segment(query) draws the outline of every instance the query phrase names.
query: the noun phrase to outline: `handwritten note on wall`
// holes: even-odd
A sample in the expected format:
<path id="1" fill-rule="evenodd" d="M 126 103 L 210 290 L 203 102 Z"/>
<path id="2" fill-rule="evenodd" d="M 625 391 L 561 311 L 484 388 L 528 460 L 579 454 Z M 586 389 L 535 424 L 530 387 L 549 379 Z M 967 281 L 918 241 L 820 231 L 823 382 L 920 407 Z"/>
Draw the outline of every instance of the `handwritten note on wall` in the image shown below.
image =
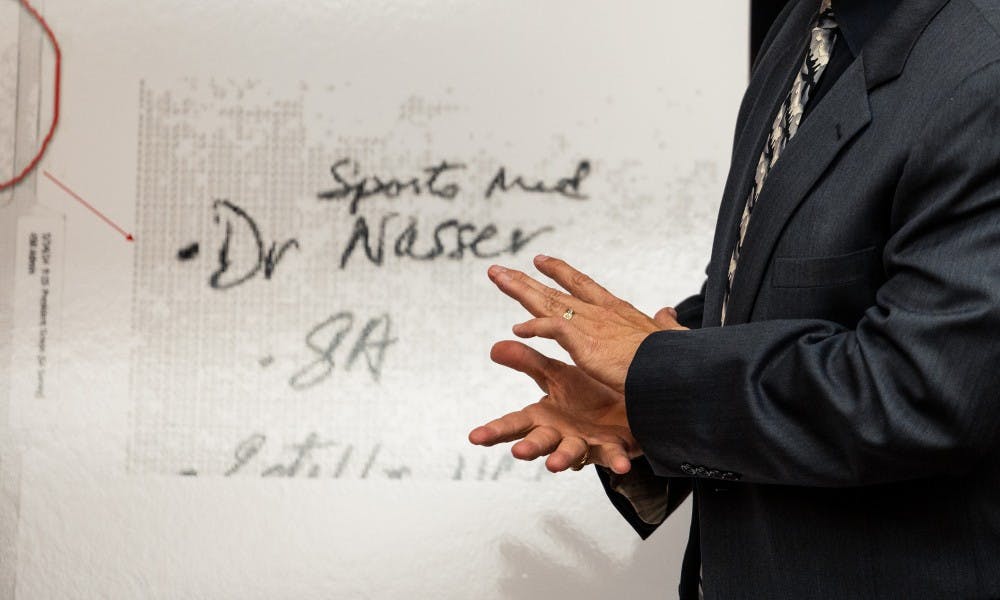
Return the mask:
<path id="1" fill-rule="evenodd" d="M 574 597 L 653 597 L 675 585 L 688 527 L 683 512 L 642 546 L 607 501 L 591 471 L 550 475 L 541 462 L 516 462 L 506 446 L 484 449 L 467 444 L 469 427 L 537 400 L 542 393 L 529 379 L 489 362 L 489 348 L 527 314 L 486 279 L 492 262 L 528 270 L 536 252 L 566 258 L 650 314 L 696 291 L 702 282 L 746 70 L 746 15 L 722 0 L 681 4 L 650 0 L 459 0 L 277 2 L 270 0 L 46 0 L 39 5 L 63 50 L 62 120 L 42 166 L 51 174 L 18 189 L 17 202 L 0 208 L 13 285 L 0 286 L 0 306 L 15 306 L 10 365 L 9 424 L 1 433 L 0 486 L 7 510 L 0 511 L 0 595 L 30 598 L 534 598 L 569 589 Z M 3 109 L 22 70 L 18 131 L 42 132 L 52 98 L 53 54 L 40 37 L 14 51 L 18 1 L 0 0 L 0 173 L 11 166 L 13 114 Z M 55 184 L 57 179 L 135 237 L 132 243 Z M 540 339 L 533 346 L 563 359 L 556 345 Z"/>
<path id="2" fill-rule="evenodd" d="M 532 481 L 545 474 L 543 465 L 513 462 L 505 448 L 473 448 L 465 440 L 469 426 L 539 399 L 534 383 L 489 362 L 489 348 L 526 314 L 489 284 L 484 271 L 494 262 L 528 270 L 536 252 L 565 257 L 650 313 L 699 289 L 728 152 L 739 77 L 726 97 L 715 77 L 731 57 L 701 52 L 696 63 L 687 51 L 713 23 L 711 11 L 693 11 L 684 27 L 672 22 L 669 9 L 649 2 L 612 7 L 599 4 L 428 3 L 422 10 L 359 12 L 348 3 L 318 3 L 290 8 L 264 2 L 242 12 L 221 4 L 121 15 L 95 0 L 50 7 L 68 41 L 64 93 L 67 112 L 47 168 L 136 235 L 126 251 L 110 244 L 91 221 L 67 222 L 65 289 L 76 314 L 66 320 L 65 339 L 80 342 L 108 325 L 87 324 L 113 300 L 128 344 L 101 343 L 79 355 L 122 354 L 107 361 L 123 374 L 108 380 L 126 390 L 83 401 L 93 386 L 76 386 L 52 363 L 53 397 L 67 398 L 86 420 L 127 424 L 124 460 L 130 473 L 198 477 L 292 477 L 439 480 L 509 478 Z M 118 290 L 120 272 L 128 272 L 127 292 L 98 298 L 79 289 Z M 44 201 L 76 215 L 63 196 L 42 187 Z M 350 24 L 362 14 L 379 21 Z M 22 416 L 38 410 L 24 402 Z"/>
<path id="3" fill-rule="evenodd" d="M 442 98 L 402 97 L 385 129 L 356 134 L 335 125 L 346 116 L 306 108 L 335 104 L 337 86 L 316 90 L 303 83 L 295 95 L 284 99 L 258 82 L 187 81 L 171 89 L 158 89 L 144 81 L 140 89 L 137 257 L 134 326 L 144 343 L 135 360 L 136 440 L 133 467 L 163 473 L 322 477 L 537 478 L 543 470 L 467 448 L 459 432 L 414 454 L 395 440 L 402 429 L 435 431 L 435 420 L 448 421 L 449 405 L 475 394 L 489 395 L 488 373 L 478 388 L 466 388 L 472 370 L 482 371 L 490 337 L 504 334 L 504 328 L 483 327 L 483 309 L 498 304 L 478 286 L 490 262 L 527 263 L 531 255 L 571 235 L 607 235 L 609 170 L 617 167 L 589 149 L 540 136 L 550 153 L 540 162 L 526 162 L 510 142 L 495 147 L 475 137 L 489 137 L 489 118 L 467 133 L 470 143 L 438 150 L 434 136 L 462 127 L 455 120 L 475 110 L 444 94 Z M 315 131 L 329 131 L 329 139 L 316 139 Z M 593 231 L 576 223 L 593 220 Z"/>

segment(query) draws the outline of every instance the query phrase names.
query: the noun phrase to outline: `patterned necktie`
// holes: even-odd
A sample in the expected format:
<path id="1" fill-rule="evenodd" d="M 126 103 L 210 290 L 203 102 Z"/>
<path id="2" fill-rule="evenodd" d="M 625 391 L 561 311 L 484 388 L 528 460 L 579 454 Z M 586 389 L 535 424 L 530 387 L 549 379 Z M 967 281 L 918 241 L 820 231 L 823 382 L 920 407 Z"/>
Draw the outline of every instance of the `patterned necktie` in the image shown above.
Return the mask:
<path id="1" fill-rule="evenodd" d="M 750 218 L 765 180 L 788 142 L 797 132 L 806 105 L 820 78 L 828 65 L 836 34 L 836 24 L 830 0 L 823 0 L 819 14 L 812 24 L 808 53 L 786 98 L 777 112 L 772 128 L 758 163 L 753 186 L 745 205 L 739 225 L 739 236 L 729 264 L 727 286 L 720 320 L 724 326 L 735 273 Z"/>

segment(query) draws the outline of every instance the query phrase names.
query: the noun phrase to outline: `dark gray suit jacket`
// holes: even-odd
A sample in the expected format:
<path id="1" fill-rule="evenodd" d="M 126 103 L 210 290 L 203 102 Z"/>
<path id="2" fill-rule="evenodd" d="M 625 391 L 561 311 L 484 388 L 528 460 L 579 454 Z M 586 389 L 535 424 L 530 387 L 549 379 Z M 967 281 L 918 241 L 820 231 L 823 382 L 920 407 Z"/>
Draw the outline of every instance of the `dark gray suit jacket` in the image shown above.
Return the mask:
<path id="1" fill-rule="evenodd" d="M 769 125 L 802 59 L 806 32 L 819 0 L 793 1 L 774 26 L 758 58 L 739 114 L 731 168 L 720 210 L 713 251 L 703 292 L 677 305 L 683 323 L 700 329 L 652 333 L 641 345 L 629 369 L 625 393 L 630 426 L 646 455 L 634 462 L 655 477 L 671 478 L 671 507 L 693 486 L 697 519 L 692 548 L 701 555 L 707 598 L 1000 598 L 1000 124 L 1000 6 L 994 0 L 905 0 L 811 112 L 769 175 L 751 220 L 735 281 L 725 327 L 719 327 L 728 263 L 737 235 L 737 225 Z M 599 471 L 609 497 L 644 539 L 656 528 L 640 520 L 626 499 L 609 488 L 607 472 Z M 697 563 L 682 580 L 682 594 L 694 590 Z"/>

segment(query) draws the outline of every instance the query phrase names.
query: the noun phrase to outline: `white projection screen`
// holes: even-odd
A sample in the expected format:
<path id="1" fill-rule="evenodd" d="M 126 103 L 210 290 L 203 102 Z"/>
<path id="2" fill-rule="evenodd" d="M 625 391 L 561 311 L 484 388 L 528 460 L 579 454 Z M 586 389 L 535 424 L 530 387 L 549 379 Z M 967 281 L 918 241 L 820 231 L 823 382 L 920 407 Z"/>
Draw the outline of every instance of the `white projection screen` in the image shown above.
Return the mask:
<path id="1" fill-rule="evenodd" d="M 674 596 L 690 515 L 687 505 L 644 543 L 614 510 L 592 469 L 556 474 L 510 456 L 509 446 L 473 447 L 465 437 L 473 427 L 537 400 L 542 394 L 529 379 L 490 362 L 489 348 L 528 315 L 485 277 L 491 263 L 527 270 L 538 252 L 564 258 L 649 314 L 698 291 L 708 256 L 748 62 L 748 9 L 743 3 L 573 0 L 278 1 L 274 0 L 37 0 L 61 47 L 61 108 L 58 129 L 37 171 L 14 191 L 0 194 L 0 597 L 21 599 L 658 598 Z M 53 116 L 55 53 L 36 21 L 14 0 L 0 0 L 0 180 L 31 160 Z M 565 360 L 558 346 L 543 340 L 531 345 Z"/>

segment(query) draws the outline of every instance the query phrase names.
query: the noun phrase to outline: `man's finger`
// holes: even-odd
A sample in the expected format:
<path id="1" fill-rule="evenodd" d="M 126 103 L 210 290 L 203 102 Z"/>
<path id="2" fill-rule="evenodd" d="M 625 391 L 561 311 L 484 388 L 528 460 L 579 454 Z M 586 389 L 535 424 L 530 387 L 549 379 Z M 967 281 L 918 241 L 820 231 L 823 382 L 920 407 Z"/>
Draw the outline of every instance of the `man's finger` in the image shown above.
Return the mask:
<path id="1" fill-rule="evenodd" d="M 566 436 L 559 444 L 555 451 L 551 453 L 545 463 L 548 470 L 552 472 L 558 472 L 563 471 L 575 465 L 579 464 L 588 451 L 589 446 L 586 441 L 579 437 L 573 436 Z"/>
<path id="2" fill-rule="evenodd" d="M 530 276 L 525 275 L 522 279 L 523 283 L 540 293 L 544 293 L 549 290 L 554 289 L 550 286 L 545 284 Z M 505 270 L 509 271 L 510 270 L 498 265 L 494 265 L 495 268 L 491 267 L 488 273 L 490 279 L 497 283 L 494 276 L 500 274 Z M 556 290 L 561 292 L 563 290 Z"/>
<path id="3" fill-rule="evenodd" d="M 624 448 L 618 444 L 606 443 L 592 448 L 592 452 L 596 452 L 593 462 L 604 465 L 611 469 L 616 473 L 620 475 L 627 473 L 631 468 L 631 462 Z"/>
<path id="4" fill-rule="evenodd" d="M 587 275 L 579 271 L 561 259 L 537 255 L 534 261 L 536 267 L 543 273 L 554 280 L 575 297 L 591 304 L 608 307 L 621 302 L 621 300 L 612 294 L 605 288 L 597 283 Z"/>
<path id="5" fill-rule="evenodd" d="M 575 327 L 562 317 L 544 317 L 530 320 L 516 325 L 512 328 L 512 332 L 519 337 L 525 338 L 540 337 L 554 340 L 572 356 L 576 359 L 584 347 L 585 334 Z M 580 317 L 574 316 L 574 321 Z"/>
<path id="6" fill-rule="evenodd" d="M 579 311 L 583 302 L 556 289 L 541 284 L 522 272 L 494 265 L 488 271 L 491 280 L 506 294 L 517 301 L 535 317 L 562 315 L 569 307 L 573 307 L 575 311 Z"/>
<path id="7" fill-rule="evenodd" d="M 563 438 L 562 434 L 554 428 L 547 426 L 540 426 L 529 432 L 523 439 L 512 446 L 511 451 L 513 456 L 522 460 L 533 460 L 541 456 L 551 454 L 559 445 Z"/>
<path id="8" fill-rule="evenodd" d="M 657 325 L 664 327 L 674 327 L 678 325 L 677 320 L 677 311 L 672 307 L 664 307 L 658 311 L 654 316 L 654 320 Z"/>
<path id="9" fill-rule="evenodd" d="M 522 410 L 513 412 L 494 420 L 471 431 L 468 438 L 471 443 L 484 446 L 491 446 L 498 443 L 508 442 L 524 437 L 535 425 L 531 417 Z"/>
<path id="10" fill-rule="evenodd" d="M 562 364 L 560 361 L 547 357 L 536 350 L 520 342 L 507 340 L 495 343 L 491 350 L 490 357 L 496 363 L 526 374 L 533 379 L 543 392 L 548 393 L 548 379 L 547 375 L 553 368 Z"/>

